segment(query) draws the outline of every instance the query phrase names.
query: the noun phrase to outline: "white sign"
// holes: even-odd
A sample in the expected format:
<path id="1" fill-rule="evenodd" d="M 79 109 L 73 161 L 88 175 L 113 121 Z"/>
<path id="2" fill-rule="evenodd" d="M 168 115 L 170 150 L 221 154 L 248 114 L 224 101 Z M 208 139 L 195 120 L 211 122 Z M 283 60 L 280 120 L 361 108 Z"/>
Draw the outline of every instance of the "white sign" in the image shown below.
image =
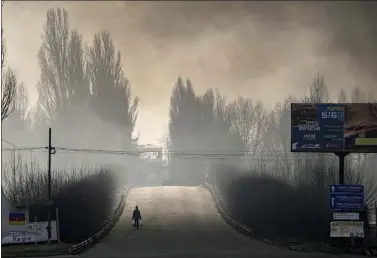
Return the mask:
<path id="1" fill-rule="evenodd" d="M 20 234 L 11 234 L 5 235 L 2 239 L 2 244 L 8 244 L 13 243 L 11 244 L 18 243 L 31 243 L 41 241 L 41 235 L 34 234 L 30 234 L 27 232 L 23 232 L 19 231 L 21 232 L 16 232 Z"/>
<path id="2" fill-rule="evenodd" d="M 335 221 L 330 223 L 330 237 L 339 238 L 364 238 L 364 222 L 362 221 Z"/>
<path id="3" fill-rule="evenodd" d="M 359 213 L 333 213 L 333 219 L 336 220 L 357 220 L 355 221 L 359 220 Z"/>
<path id="4" fill-rule="evenodd" d="M 47 229 L 48 221 L 42 222 L 35 222 L 27 224 L 27 227 L 22 230 L 14 230 L 10 231 L 2 237 L 2 244 L 28 243 L 41 242 L 48 241 L 48 234 Z M 57 226 L 56 221 L 51 221 L 51 241 L 55 241 L 58 240 L 57 231 Z"/>

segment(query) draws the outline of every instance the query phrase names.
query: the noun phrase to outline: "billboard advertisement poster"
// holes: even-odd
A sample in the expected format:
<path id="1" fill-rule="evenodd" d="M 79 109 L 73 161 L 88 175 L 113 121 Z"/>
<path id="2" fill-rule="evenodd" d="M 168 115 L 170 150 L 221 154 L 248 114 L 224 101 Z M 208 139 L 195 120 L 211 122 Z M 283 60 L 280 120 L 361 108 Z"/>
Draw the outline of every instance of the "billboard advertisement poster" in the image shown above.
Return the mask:
<path id="1" fill-rule="evenodd" d="M 339 152 L 372 153 L 377 153 L 377 103 L 356 103 L 340 104 L 328 103 L 330 104 L 321 103 L 317 104 L 313 103 L 291 103 L 291 152 L 326 152 L 330 153 Z"/>
<path id="2" fill-rule="evenodd" d="M 344 105 L 340 104 L 316 104 L 296 103 L 292 103 L 291 110 L 291 123 L 292 127 L 291 148 L 291 152 L 335 152 L 343 149 L 344 139 L 343 133 L 344 119 Z"/>
<path id="3" fill-rule="evenodd" d="M 366 153 L 370 152 L 377 153 L 377 103 L 356 103 L 354 104 L 345 104 L 345 110 L 344 133 L 344 151 L 351 152 L 357 152 Z"/>

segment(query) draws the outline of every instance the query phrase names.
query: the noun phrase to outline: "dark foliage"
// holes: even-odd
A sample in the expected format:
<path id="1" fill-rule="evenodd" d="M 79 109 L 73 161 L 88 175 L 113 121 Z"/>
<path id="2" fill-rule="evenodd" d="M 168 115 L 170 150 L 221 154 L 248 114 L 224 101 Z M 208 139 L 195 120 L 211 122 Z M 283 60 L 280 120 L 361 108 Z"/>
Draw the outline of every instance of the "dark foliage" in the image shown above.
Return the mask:
<path id="1" fill-rule="evenodd" d="M 296 237 L 314 240 L 327 240 L 329 233 L 329 225 L 331 218 L 331 214 L 328 210 L 328 199 L 316 189 L 313 187 L 295 187 L 288 184 L 278 178 L 272 176 L 252 174 L 248 171 L 243 171 L 228 167 L 217 174 L 216 182 L 226 208 L 235 220 L 255 230 L 256 234 L 261 236 L 272 237 L 278 236 L 283 237 Z"/>
<path id="2" fill-rule="evenodd" d="M 61 239 L 71 242 L 79 242 L 99 232 L 102 229 L 112 211 L 115 193 L 114 188 L 115 184 L 111 175 L 108 171 L 99 171 L 97 173 L 83 177 L 80 181 L 68 183 L 60 190 L 54 198 L 56 205 L 59 210 L 59 218 L 61 227 L 60 231 Z"/>
<path id="3" fill-rule="evenodd" d="M 84 240 L 101 230 L 117 205 L 116 195 L 120 190 L 118 187 L 115 173 L 105 169 L 99 169 L 95 171 L 83 171 L 79 174 L 69 173 L 61 170 L 53 174 L 52 191 L 53 208 L 52 219 L 55 219 L 55 208 L 58 208 L 61 240 L 70 243 L 76 243 Z M 19 171 L 15 182 L 7 170 L 3 170 L 7 184 L 5 191 L 6 195 L 15 206 L 27 207 L 31 207 L 31 217 L 33 221 L 36 215 L 38 221 L 47 221 L 47 207 L 45 206 L 47 198 L 47 172 L 42 169 L 34 167 L 33 169 Z"/>

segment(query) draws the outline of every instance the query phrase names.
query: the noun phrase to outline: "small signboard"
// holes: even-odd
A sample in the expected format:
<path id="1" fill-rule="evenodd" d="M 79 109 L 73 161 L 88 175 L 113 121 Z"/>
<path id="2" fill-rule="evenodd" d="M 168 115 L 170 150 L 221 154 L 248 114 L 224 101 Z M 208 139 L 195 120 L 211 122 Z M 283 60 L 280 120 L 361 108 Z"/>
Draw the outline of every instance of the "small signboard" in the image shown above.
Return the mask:
<path id="1" fill-rule="evenodd" d="M 330 185 L 330 210 L 335 211 L 362 211 L 364 208 L 364 185 Z"/>
<path id="2" fill-rule="evenodd" d="M 345 213 L 333 213 L 333 219 L 336 220 L 347 220 L 358 221 L 360 218 L 359 213 L 347 213 L 343 212 Z"/>
<path id="3" fill-rule="evenodd" d="M 364 222 L 362 221 L 335 221 L 330 223 L 330 237 L 335 238 L 364 238 Z"/>
<path id="4" fill-rule="evenodd" d="M 45 221 L 41 222 L 27 223 L 25 230 L 13 230 L 6 233 L 2 236 L 2 244 L 21 244 L 38 242 L 49 241 L 47 230 L 46 229 L 49 222 Z M 50 240 L 54 241 L 58 240 L 58 234 L 57 225 L 56 221 L 51 221 L 52 231 L 51 239 Z"/>

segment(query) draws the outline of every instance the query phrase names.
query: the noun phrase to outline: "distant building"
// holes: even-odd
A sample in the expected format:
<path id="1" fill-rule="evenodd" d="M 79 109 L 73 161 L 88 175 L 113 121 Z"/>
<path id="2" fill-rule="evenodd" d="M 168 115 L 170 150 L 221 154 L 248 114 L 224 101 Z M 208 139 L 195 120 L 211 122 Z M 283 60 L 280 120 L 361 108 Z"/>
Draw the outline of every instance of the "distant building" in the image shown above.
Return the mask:
<path id="1" fill-rule="evenodd" d="M 139 158 L 134 167 L 132 173 L 130 177 L 131 182 L 135 185 L 144 185 L 142 186 L 150 185 L 148 186 L 156 185 L 160 185 L 163 180 L 164 175 L 163 174 L 164 168 L 162 156 L 162 147 L 157 146 L 149 144 L 145 145 L 139 145 L 137 149 L 139 153 Z"/>

